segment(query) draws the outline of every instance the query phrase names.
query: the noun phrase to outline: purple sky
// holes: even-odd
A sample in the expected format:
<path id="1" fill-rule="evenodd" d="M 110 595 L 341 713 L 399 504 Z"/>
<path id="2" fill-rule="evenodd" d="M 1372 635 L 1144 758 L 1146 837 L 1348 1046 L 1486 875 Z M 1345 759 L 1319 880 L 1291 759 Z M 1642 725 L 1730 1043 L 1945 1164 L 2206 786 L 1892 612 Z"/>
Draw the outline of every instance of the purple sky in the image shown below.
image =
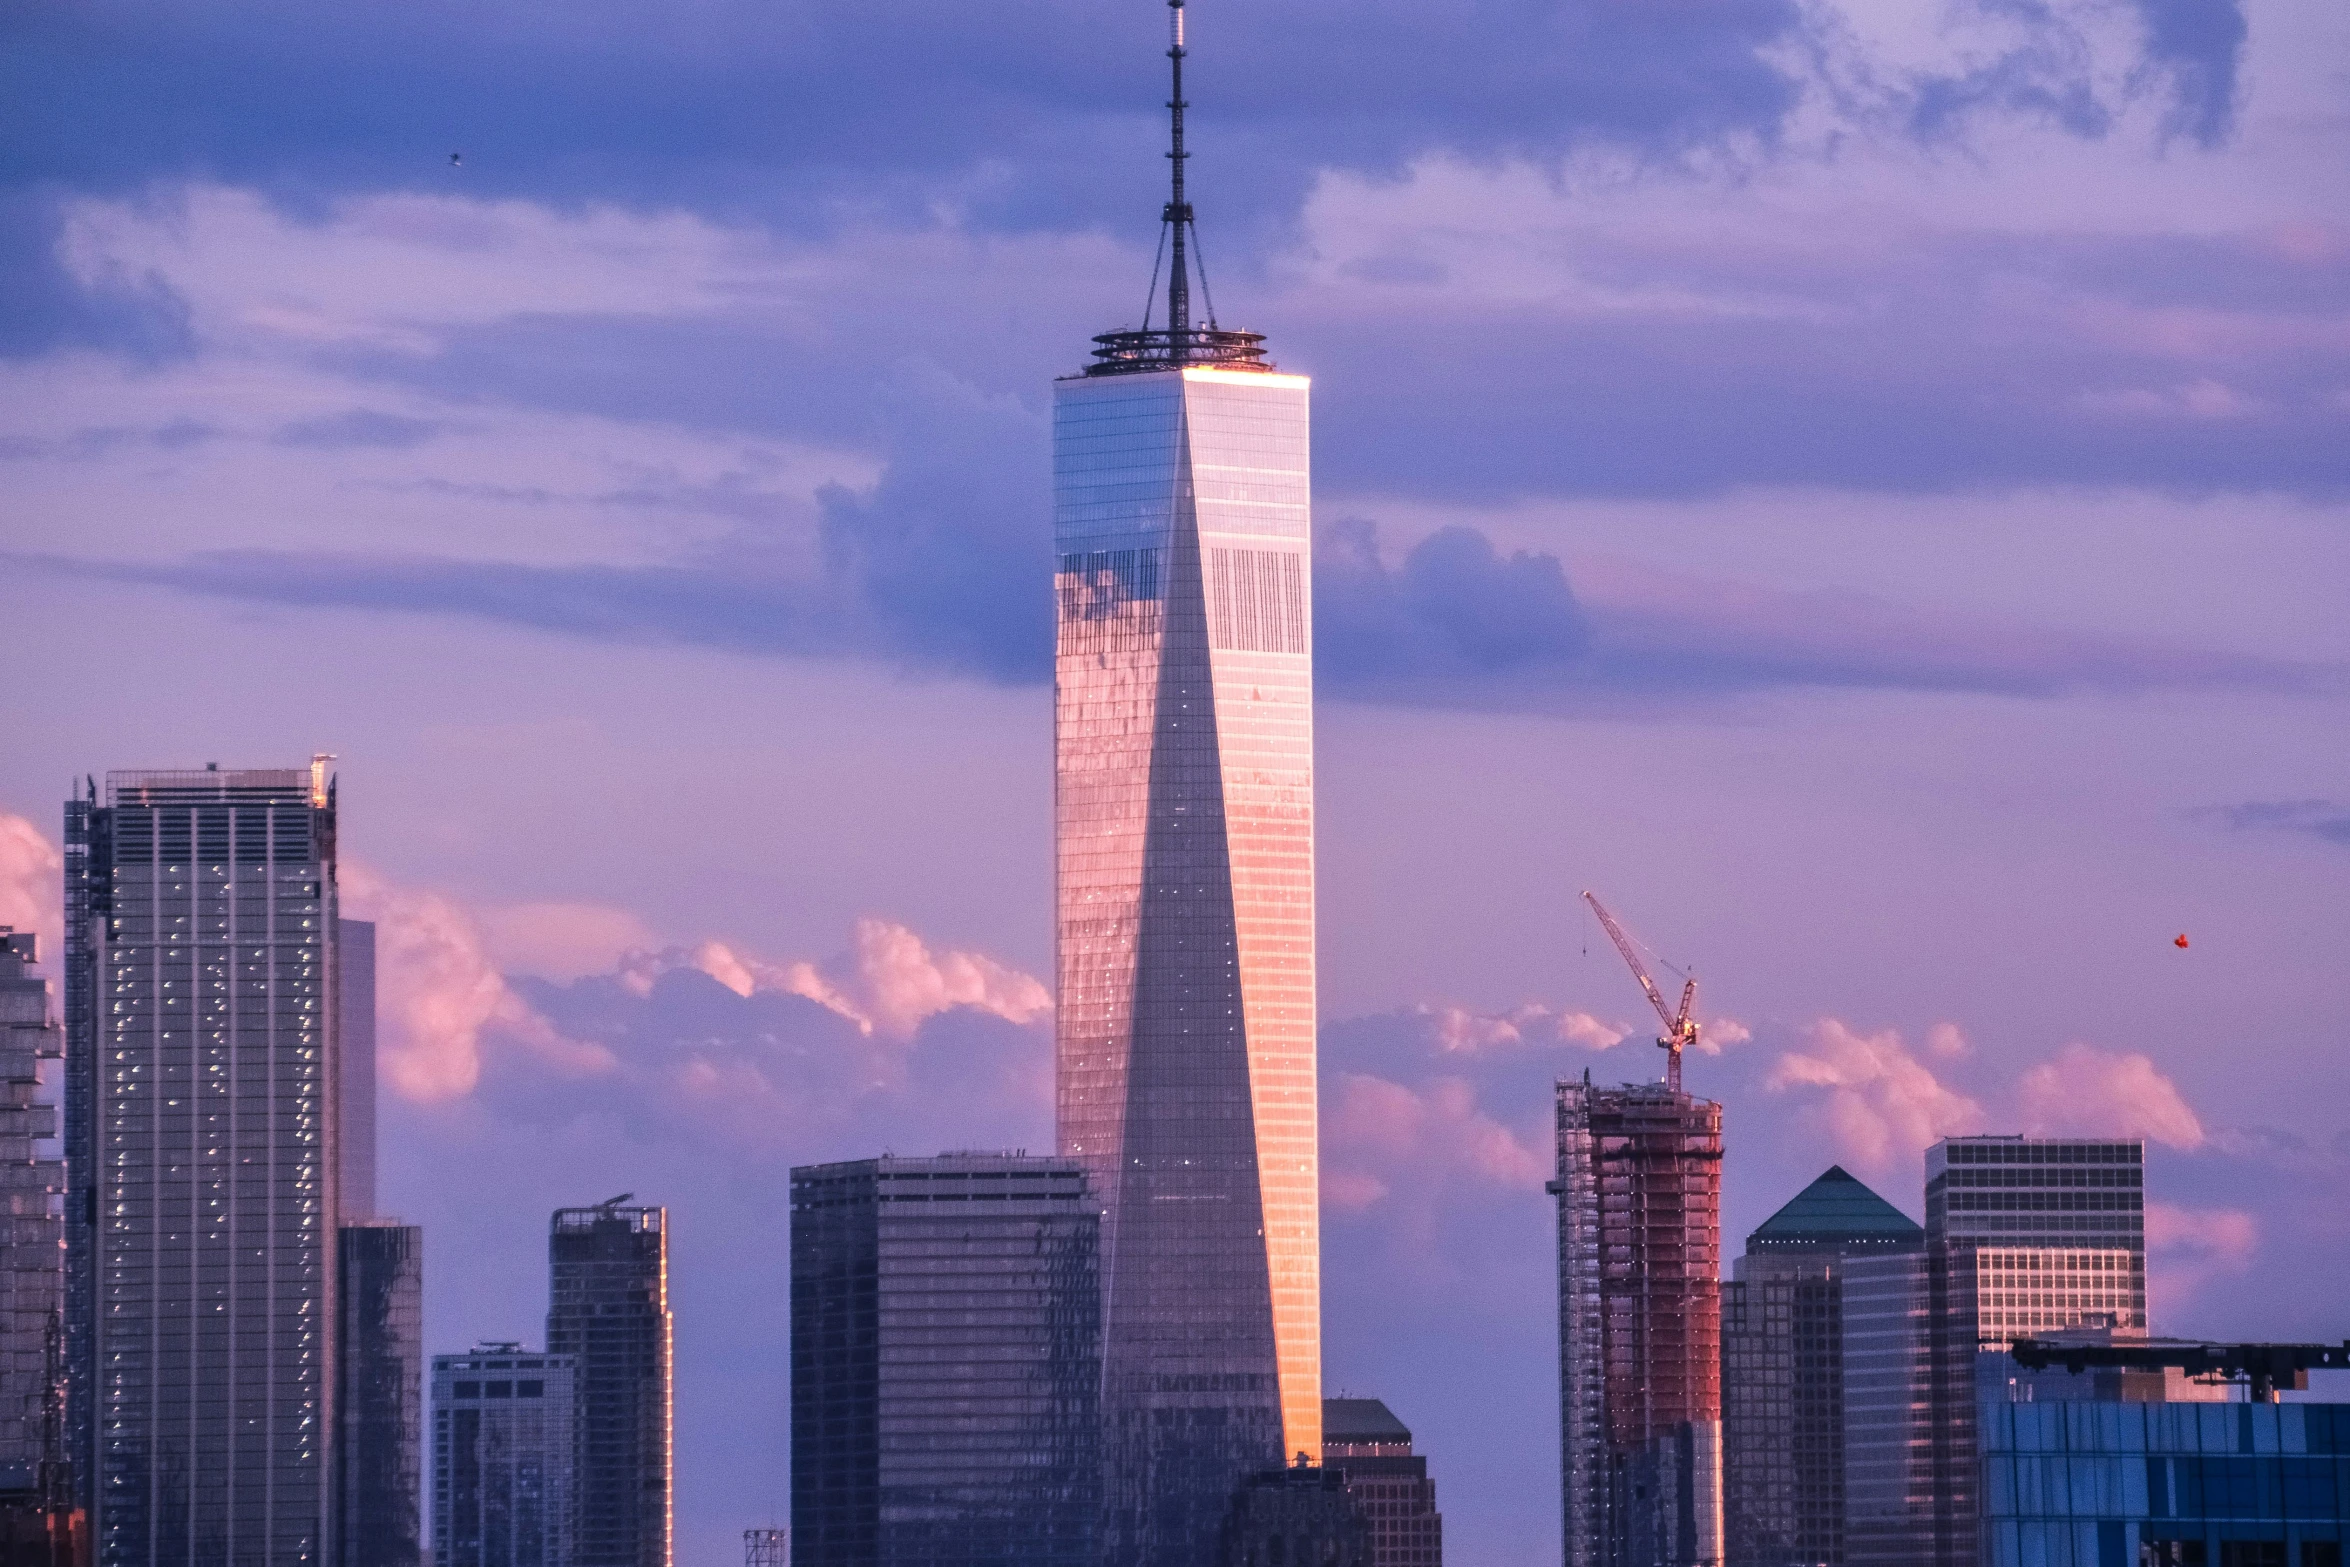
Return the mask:
<path id="1" fill-rule="evenodd" d="M 1591 885 L 1664 954 L 1699 969 L 1724 1048 L 1688 1076 L 1728 1105 L 1728 1247 L 1834 1159 L 1915 1213 L 1922 1146 L 1955 1130 L 2075 1129 L 2152 1137 L 2158 1330 L 2253 1336 L 2350 1332 L 2350 377 L 2350 17 L 2324 0 L 1557 3 L 1194 8 L 1195 189 L 1220 309 L 1317 382 L 1320 841 L 1329 1387 L 1388 1398 L 1433 1457 L 1456 1567 L 1540 1561 L 1556 1547 L 1546 1116 L 1556 1075 L 1651 1076 L 1637 993 L 1573 897 Z M 426 1226 L 432 1347 L 541 1332 L 545 1211 L 631 1188 L 675 1215 L 681 1564 L 732 1563 L 743 1527 L 784 1516 L 784 1172 L 797 1161 L 1050 1140 L 1047 388 L 1141 306 L 1157 203 L 1161 8 L 1145 0 L 1004 7 L 555 3 L 344 8 L 105 1 L 19 8 L 0 24 L 0 95 L 20 110 L 0 183 L 0 921 L 54 926 L 57 804 L 82 771 L 340 754 L 353 907 L 385 922 L 386 1200 Z"/>

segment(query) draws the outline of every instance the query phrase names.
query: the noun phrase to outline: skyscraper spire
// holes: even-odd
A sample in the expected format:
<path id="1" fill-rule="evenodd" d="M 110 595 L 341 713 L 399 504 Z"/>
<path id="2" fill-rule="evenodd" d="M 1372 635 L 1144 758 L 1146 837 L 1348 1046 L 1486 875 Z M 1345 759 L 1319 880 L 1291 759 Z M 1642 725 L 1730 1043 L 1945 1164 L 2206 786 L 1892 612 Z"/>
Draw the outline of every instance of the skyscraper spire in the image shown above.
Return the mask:
<path id="1" fill-rule="evenodd" d="M 1221 329 L 1215 318 L 1204 269 L 1200 267 L 1200 291 L 1208 319 L 1203 327 L 1194 324 L 1191 302 L 1191 275 L 1199 250 L 1194 210 L 1187 198 L 1183 71 L 1188 52 L 1185 29 L 1185 0 L 1167 0 L 1170 15 L 1168 56 L 1171 68 L 1170 125 L 1170 194 L 1162 210 L 1161 252 L 1169 254 L 1165 328 L 1152 329 L 1149 317 L 1157 305 L 1155 272 L 1141 327 L 1100 334 L 1087 375 L 1119 374 L 1205 363 L 1235 369 L 1268 369 L 1261 334 Z"/>
<path id="2" fill-rule="evenodd" d="M 1185 165 L 1188 155 L 1184 147 L 1183 62 L 1186 54 L 1184 24 L 1184 0 L 1167 0 L 1170 14 L 1170 47 L 1167 54 L 1171 64 L 1172 90 L 1169 102 L 1171 139 L 1171 197 L 1163 212 L 1162 224 L 1171 228 L 1172 252 L 1168 294 L 1168 333 L 1179 358 L 1190 334 L 1186 237 L 1193 224 L 1193 214 L 1185 194 Z"/>

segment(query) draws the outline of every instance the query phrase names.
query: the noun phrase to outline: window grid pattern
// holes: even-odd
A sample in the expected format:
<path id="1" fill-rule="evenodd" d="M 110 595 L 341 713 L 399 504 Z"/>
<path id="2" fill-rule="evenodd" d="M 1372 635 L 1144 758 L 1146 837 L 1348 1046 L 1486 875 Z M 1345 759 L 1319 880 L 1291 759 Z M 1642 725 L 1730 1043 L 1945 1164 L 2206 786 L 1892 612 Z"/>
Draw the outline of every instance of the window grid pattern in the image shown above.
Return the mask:
<path id="1" fill-rule="evenodd" d="M 538 1354 L 509 1345 L 432 1359 L 432 1425 L 433 1555 L 434 1567 L 568 1567 L 572 1560 L 571 1515 L 574 1504 L 575 1362 L 568 1356 Z"/>
<path id="2" fill-rule="evenodd" d="M 2082 1401 L 1985 1404 L 1982 1410 L 1983 1567 L 2341 1567 L 2342 1541 L 2350 1526 L 2350 1404 L 2219 1404 Z"/>
<path id="3" fill-rule="evenodd" d="M 1284 554 L 1266 545 L 1307 538 L 1307 387 L 1301 378 L 1191 371 L 1060 382 L 1056 395 L 1056 537 L 1063 568 L 1056 696 L 1058 1111 L 1062 1153 L 1084 1160 L 1105 1206 L 1106 1387 L 1112 1431 L 1112 1549 L 1189 1561 L 1211 1551 L 1234 1480 L 1295 1450 L 1319 1450 L 1319 1296 L 1314 1094 L 1310 609 L 1300 555 L 1294 620 L 1282 606 L 1283 576 L 1272 572 L 1278 649 L 1216 645 L 1212 550 Z M 1153 552 L 1155 599 L 1127 595 L 1093 557 Z M 1071 557 L 1083 555 L 1088 580 L 1071 582 Z"/>
<path id="4" fill-rule="evenodd" d="M 547 1352 L 573 1361 L 577 1439 L 570 1567 L 671 1567 L 673 1534 L 673 1321 L 668 1302 L 666 1209 L 612 1206 L 556 1210 L 550 1226 L 550 1306 L 547 1324 Z"/>
<path id="5" fill-rule="evenodd" d="M 792 1257 L 793 1536 L 801 1567 L 1095 1567 L 1101 1500 L 1099 1212 L 1075 1161 L 965 1154 L 805 1167 L 793 1171 Z"/>
<path id="6" fill-rule="evenodd" d="M 94 1542 L 101 1563 L 318 1563 L 327 1549 L 337 1290 L 333 1051 L 335 879 L 332 806 L 313 806 L 302 773 L 190 774 L 191 786 L 126 788 L 112 778 L 106 924 L 98 958 L 95 1100 Z"/>
<path id="7" fill-rule="evenodd" d="M 61 1372 L 52 1344 L 52 1327 L 64 1304 L 64 1167 L 46 1144 L 58 1133 L 57 1108 L 39 1100 L 41 1063 L 63 1057 L 63 1029 L 51 1015 L 47 983 L 36 964 L 39 953 L 33 933 L 0 926 L 0 1387 L 8 1395 L 0 1405 L 0 1488 L 49 1498 L 47 1466 L 65 1456 L 50 1434 L 52 1396 Z"/>

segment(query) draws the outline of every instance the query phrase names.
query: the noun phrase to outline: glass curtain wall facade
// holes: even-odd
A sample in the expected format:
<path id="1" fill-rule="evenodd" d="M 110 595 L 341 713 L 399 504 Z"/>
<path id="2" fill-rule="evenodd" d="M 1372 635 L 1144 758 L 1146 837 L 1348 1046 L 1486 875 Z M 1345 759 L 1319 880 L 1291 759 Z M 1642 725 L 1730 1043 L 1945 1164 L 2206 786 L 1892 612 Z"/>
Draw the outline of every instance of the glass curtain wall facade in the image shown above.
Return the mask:
<path id="1" fill-rule="evenodd" d="M 2342 1567 L 2345 1533 L 2350 1531 L 2350 1405 L 2308 1403 L 1993 1402 L 1983 1406 L 1980 1431 L 1985 1482 L 1983 1567 Z"/>
<path id="2" fill-rule="evenodd" d="M 1075 1161 L 1006 1155 L 956 1154 L 927 1159 L 888 1158 L 799 1168 L 792 1171 L 792 1529 L 800 1567 L 1097 1567 L 1101 1494 L 1099 1210 Z"/>
<path id="3" fill-rule="evenodd" d="M 64 1459 L 61 1319 L 64 1297 L 64 1166 L 56 1155 L 57 1109 L 40 1099 L 42 1063 L 63 1056 L 63 1029 L 54 1019 L 33 933 L 0 926 L 0 1438 L 0 1559 L 66 1566 L 76 1527 Z"/>
<path id="4" fill-rule="evenodd" d="M 1843 1269 L 1841 1297 L 1844 1416 L 1846 1562 L 1853 1567 L 1914 1567 L 1931 1559 L 1934 1533 L 1935 1442 L 1928 1357 L 1928 1261 L 1923 1251 L 1851 1259 Z"/>
<path id="5" fill-rule="evenodd" d="M 414 1567 L 421 1559 L 421 1451 L 423 1418 L 422 1229 L 381 1219 L 344 1226 L 339 1233 L 340 1309 L 337 1470 L 341 1567 Z"/>
<path id="6" fill-rule="evenodd" d="M 1840 1567 L 1845 1558 L 1844 1270 L 1855 1258 L 1923 1253 L 1924 1230 L 1840 1167 L 1832 1167 L 1752 1233 L 1723 1290 L 1724 1547 L 1729 1567 Z"/>
<path id="7" fill-rule="evenodd" d="M 574 1507 L 575 1365 L 572 1357 L 531 1352 L 514 1343 L 484 1344 L 467 1353 L 432 1357 L 433 1567 L 572 1567 L 571 1526 Z"/>
<path id="8" fill-rule="evenodd" d="M 322 760 L 304 769 L 118 772 L 67 812 L 69 965 L 68 1162 L 72 1196 L 84 1206 L 73 1240 L 87 1247 L 70 1283 L 68 1369 L 93 1460 L 93 1546 L 98 1563 L 319 1563 L 333 1546 L 339 1136 L 336 807 Z"/>
<path id="9" fill-rule="evenodd" d="M 668 1305 L 666 1209 L 620 1206 L 620 1200 L 595 1207 L 557 1210 L 551 1221 L 548 1354 L 571 1359 L 575 1370 L 576 1446 L 571 1567 L 669 1567 L 672 1548 L 672 1320 Z"/>
<path id="10" fill-rule="evenodd" d="M 1084 1165 L 1104 1210 L 1105 1416 L 1109 1429 L 1110 1547 L 1122 1561 L 1191 1565 L 1212 1553 L 1235 1484 L 1289 1454 L 1319 1452 L 1321 1403 L 1313 917 L 1310 515 L 1307 379 L 1265 371 L 1188 367 L 1063 379 L 1054 396 L 1058 635 L 1056 676 L 1057 1100 L 1059 1151 Z"/>
<path id="11" fill-rule="evenodd" d="M 1557 1176 L 1548 1187 L 1559 1203 L 1562 1425 L 1566 1567 L 1694 1567 L 1721 1561 L 1723 1545 L 1721 1450 L 1719 1224 L 1722 1107 L 1655 1084 L 1594 1089 L 1587 1077 L 1557 1086 Z"/>

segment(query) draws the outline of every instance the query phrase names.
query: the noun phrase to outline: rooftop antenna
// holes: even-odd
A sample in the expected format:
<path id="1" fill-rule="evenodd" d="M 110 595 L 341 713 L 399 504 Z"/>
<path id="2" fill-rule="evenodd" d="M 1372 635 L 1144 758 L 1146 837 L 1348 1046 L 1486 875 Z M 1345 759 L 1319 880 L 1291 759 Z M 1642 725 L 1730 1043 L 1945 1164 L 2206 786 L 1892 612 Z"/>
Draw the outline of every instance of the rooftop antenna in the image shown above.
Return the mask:
<path id="1" fill-rule="evenodd" d="M 1184 358 L 1190 332 L 1186 236 L 1193 223 L 1193 211 L 1186 199 L 1184 129 L 1183 64 L 1186 54 L 1183 0 L 1168 0 L 1170 15 L 1170 47 L 1167 53 L 1171 63 L 1172 91 L 1169 105 L 1171 116 L 1171 197 L 1163 212 L 1163 225 L 1171 229 L 1172 239 L 1168 302 L 1168 325 L 1173 353 L 1178 360 Z"/>
<path id="2" fill-rule="evenodd" d="M 1274 368 L 1266 361 L 1262 334 L 1222 329 L 1216 319 L 1193 209 L 1187 198 L 1185 128 L 1184 63 L 1188 54 L 1185 26 L 1185 0 L 1169 0 L 1170 116 L 1170 184 L 1141 327 L 1096 335 L 1095 363 L 1085 369 L 1088 376 L 1171 369 L 1195 364 L 1258 372 Z M 1154 331 L 1149 323 L 1156 303 L 1158 260 L 1163 254 L 1169 262 L 1166 297 L 1167 319 L 1165 328 Z M 1190 296 L 1191 270 L 1198 267 L 1205 325 L 1195 324 Z"/>

